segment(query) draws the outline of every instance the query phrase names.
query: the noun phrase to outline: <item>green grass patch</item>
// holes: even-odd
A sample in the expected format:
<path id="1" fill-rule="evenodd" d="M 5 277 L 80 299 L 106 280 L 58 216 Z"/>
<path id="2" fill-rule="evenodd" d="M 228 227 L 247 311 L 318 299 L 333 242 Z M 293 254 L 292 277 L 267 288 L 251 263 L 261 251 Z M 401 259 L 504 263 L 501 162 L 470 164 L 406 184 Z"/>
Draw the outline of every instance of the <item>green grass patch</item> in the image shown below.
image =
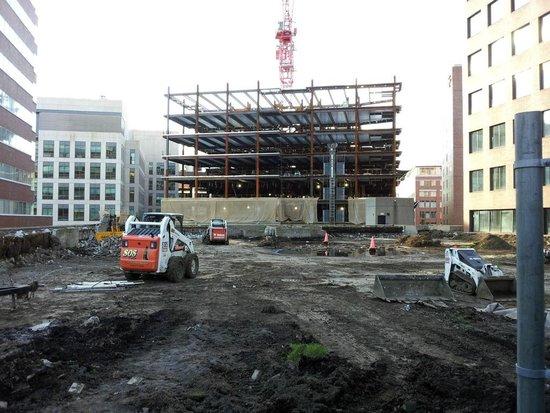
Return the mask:
<path id="1" fill-rule="evenodd" d="M 302 358 L 306 358 L 312 360 L 317 360 L 325 358 L 328 354 L 328 350 L 322 345 L 318 343 L 292 343 L 290 352 L 287 356 L 287 360 L 293 363 L 299 363 Z"/>

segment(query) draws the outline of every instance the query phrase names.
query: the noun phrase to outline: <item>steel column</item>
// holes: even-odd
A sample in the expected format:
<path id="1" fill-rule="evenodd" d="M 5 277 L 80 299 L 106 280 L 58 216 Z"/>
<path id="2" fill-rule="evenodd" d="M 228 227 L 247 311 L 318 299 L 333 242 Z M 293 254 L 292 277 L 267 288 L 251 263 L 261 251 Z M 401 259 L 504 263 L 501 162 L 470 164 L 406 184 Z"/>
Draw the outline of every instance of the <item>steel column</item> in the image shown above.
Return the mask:
<path id="1" fill-rule="evenodd" d="M 168 187 L 169 185 L 167 177 L 168 175 L 168 166 L 169 162 L 167 157 L 165 160 L 164 177 L 164 198 L 168 198 Z M 167 93 L 167 121 L 166 134 L 170 134 L 170 89 L 168 86 Z M 166 138 L 165 153 L 167 155 L 169 155 L 169 142 L 170 142 L 169 138 Z M 155 202 L 156 204 L 156 199 Z"/>
<path id="2" fill-rule="evenodd" d="M 518 310 L 517 329 L 517 363 L 519 367 L 517 381 L 517 411 L 521 413 L 544 412 L 544 376 L 537 378 L 527 377 L 529 372 L 523 372 L 519 369 L 527 369 L 531 372 L 544 372 L 545 364 L 544 326 L 545 322 L 544 293 L 543 222 L 543 170 L 541 161 L 542 153 L 542 112 L 524 112 L 515 115 L 515 142 L 516 210 L 517 246 L 517 306 Z"/>
<path id="3" fill-rule="evenodd" d="M 355 173 L 354 194 L 355 198 L 360 196 L 359 180 L 358 174 L 359 166 L 359 130 L 360 126 L 359 117 L 359 100 L 357 78 L 355 81 L 355 121 L 356 119 L 355 126 L 355 142 L 354 140 L 355 148 Z"/>
<path id="4" fill-rule="evenodd" d="M 396 77 L 394 74 L 393 81 L 392 95 L 393 115 L 392 126 L 393 130 L 392 151 L 393 156 L 392 175 L 393 173 L 391 193 L 394 198 L 396 195 L 397 178 L 396 151 L 397 153 L 396 144 L 396 117 L 397 113 L 396 102 Z"/>
<path id="5" fill-rule="evenodd" d="M 226 133 L 225 138 L 225 166 L 224 171 L 226 177 L 224 181 L 224 197 L 228 199 L 229 189 L 228 175 L 229 173 L 229 162 L 228 155 L 229 147 L 228 136 Z M 226 86 L 226 129 L 225 127 L 226 132 L 229 132 L 229 83 L 227 83 Z"/>
<path id="6" fill-rule="evenodd" d="M 198 134 L 199 132 L 199 85 L 197 84 L 196 92 L 195 113 L 195 133 Z M 199 162 L 198 157 L 195 158 L 194 173 L 196 177 L 194 183 L 194 187 L 195 191 L 194 196 L 198 198 L 198 192 L 199 182 L 198 178 L 199 168 Z M 199 155 L 198 154 L 199 148 L 199 140 L 198 135 L 195 135 L 195 139 L 194 152 L 195 156 Z"/>
<path id="7" fill-rule="evenodd" d="M 260 83 L 261 82 L 257 81 L 257 94 L 256 125 L 256 153 L 258 154 L 260 150 L 260 137 L 259 133 L 260 129 Z M 259 155 L 256 155 L 256 197 L 260 197 L 260 159 Z"/>

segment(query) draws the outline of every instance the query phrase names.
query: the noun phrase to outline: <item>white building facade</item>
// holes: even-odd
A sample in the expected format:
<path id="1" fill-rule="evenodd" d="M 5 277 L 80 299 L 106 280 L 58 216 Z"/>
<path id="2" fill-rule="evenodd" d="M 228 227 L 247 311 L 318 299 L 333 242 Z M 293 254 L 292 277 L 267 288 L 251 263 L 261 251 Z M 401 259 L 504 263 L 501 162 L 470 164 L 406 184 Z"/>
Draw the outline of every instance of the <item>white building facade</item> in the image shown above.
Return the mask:
<path id="1" fill-rule="evenodd" d="M 97 100 L 49 98 L 39 98 L 37 106 L 38 145 L 37 152 L 37 213 L 44 215 L 52 215 L 54 225 L 79 225 L 97 223 L 104 212 L 119 216 L 127 209 L 124 194 L 126 190 L 125 161 L 126 157 L 124 120 L 121 102 L 103 99 Z"/>

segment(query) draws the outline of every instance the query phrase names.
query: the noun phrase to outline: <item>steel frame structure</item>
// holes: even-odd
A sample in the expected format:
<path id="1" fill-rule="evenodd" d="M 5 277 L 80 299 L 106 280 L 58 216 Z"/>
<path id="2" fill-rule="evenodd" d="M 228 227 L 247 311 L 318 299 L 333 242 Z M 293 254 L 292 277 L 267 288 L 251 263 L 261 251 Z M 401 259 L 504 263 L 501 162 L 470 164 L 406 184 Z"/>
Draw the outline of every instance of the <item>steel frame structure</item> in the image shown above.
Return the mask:
<path id="1" fill-rule="evenodd" d="M 256 89 L 243 89 L 231 90 L 228 83 L 225 90 L 201 91 L 198 85 L 195 92 L 166 94 L 167 106 L 166 154 L 164 158 L 167 166 L 169 161 L 192 167 L 193 173 L 187 173 L 183 167 L 181 175 L 169 175 L 165 167 L 165 198 L 170 181 L 182 184 L 181 196 L 184 196 L 183 186 L 195 188 L 195 194 L 201 192 L 221 197 L 240 196 L 322 197 L 322 188 L 328 184 L 328 176 L 323 175 L 323 162 L 329 161 L 328 144 L 338 143 L 337 159 L 345 162 L 345 174 L 337 177 L 337 185 L 346 187 L 349 196 L 395 196 L 396 184 L 403 174 L 398 170 L 400 153 L 396 117 L 401 110 L 396 101 L 401 85 L 395 79 L 391 83 L 314 86 L 298 89 L 261 89 L 258 81 Z M 193 154 L 169 154 L 169 140 L 193 148 Z M 170 132 L 171 121 L 183 128 L 181 133 Z M 177 109 L 171 111 L 171 105 L 175 104 Z"/>

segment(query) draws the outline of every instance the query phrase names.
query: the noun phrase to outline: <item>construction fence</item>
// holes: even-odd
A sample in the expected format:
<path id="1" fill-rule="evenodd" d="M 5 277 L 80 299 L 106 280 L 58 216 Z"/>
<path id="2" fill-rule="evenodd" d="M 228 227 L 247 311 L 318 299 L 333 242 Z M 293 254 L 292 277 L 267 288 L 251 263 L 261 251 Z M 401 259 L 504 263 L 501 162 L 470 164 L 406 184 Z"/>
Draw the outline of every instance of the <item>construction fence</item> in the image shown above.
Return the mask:
<path id="1" fill-rule="evenodd" d="M 279 198 L 263 197 L 261 198 L 163 198 L 161 204 L 162 212 L 183 214 L 186 221 L 193 221 L 197 223 L 205 223 L 214 218 L 221 218 L 233 223 L 263 223 L 286 222 L 317 223 L 317 206 L 318 198 Z"/>

